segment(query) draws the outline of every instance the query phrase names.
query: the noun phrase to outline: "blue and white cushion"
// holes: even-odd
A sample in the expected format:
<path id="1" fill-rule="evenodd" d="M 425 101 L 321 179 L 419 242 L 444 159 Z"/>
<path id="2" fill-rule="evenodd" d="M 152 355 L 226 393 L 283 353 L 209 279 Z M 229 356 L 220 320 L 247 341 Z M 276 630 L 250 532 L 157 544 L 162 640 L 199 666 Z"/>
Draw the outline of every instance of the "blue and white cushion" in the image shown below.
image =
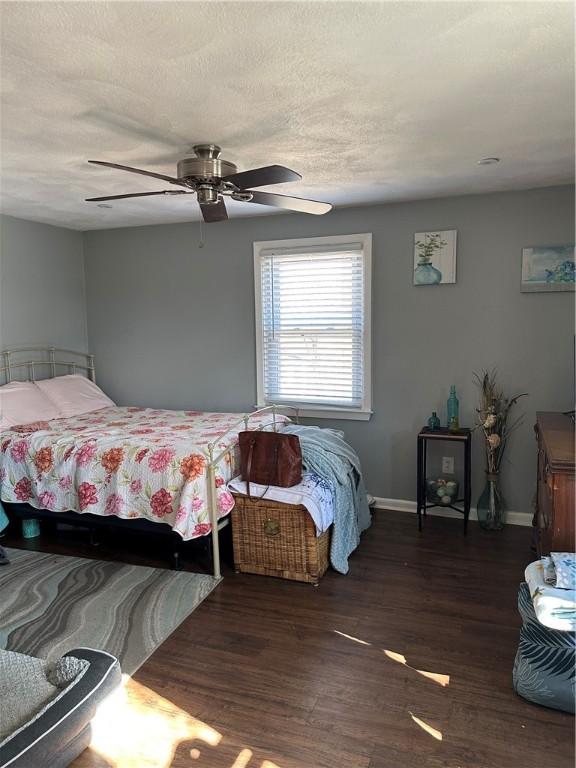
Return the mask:
<path id="1" fill-rule="evenodd" d="M 551 555 L 554 565 L 556 573 L 556 588 L 563 589 L 576 590 L 576 553 L 566 552 L 552 552 Z"/>

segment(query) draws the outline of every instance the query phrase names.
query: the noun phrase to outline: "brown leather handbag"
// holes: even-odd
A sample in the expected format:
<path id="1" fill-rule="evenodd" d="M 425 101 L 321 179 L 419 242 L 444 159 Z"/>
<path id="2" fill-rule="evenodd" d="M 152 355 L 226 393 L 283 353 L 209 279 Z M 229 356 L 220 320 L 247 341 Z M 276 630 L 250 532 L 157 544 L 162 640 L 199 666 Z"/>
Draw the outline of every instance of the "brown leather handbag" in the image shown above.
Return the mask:
<path id="1" fill-rule="evenodd" d="M 247 482 L 247 493 L 250 498 L 250 482 L 270 486 L 290 487 L 302 482 L 302 457 L 299 439 L 296 435 L 278 433 L 267 431 L 244 431 L 239 433 L 240 465 L 242 477 Z"/>

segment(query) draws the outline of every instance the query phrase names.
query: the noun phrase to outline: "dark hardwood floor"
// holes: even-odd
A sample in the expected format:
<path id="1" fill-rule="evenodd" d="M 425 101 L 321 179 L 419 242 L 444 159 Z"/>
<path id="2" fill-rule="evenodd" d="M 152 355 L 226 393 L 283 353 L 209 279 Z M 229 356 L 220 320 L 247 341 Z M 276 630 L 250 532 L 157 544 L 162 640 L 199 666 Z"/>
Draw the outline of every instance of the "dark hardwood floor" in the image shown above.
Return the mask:
<path id="1" fill-rule="evenodd" d="M 510 526 L 498 534 L 486 534 L 472 522 L 466 539 L 459 521 L 429 517 L 420 536 L 412 514 L 377 511 L 374 524 L 351 559 L 347 577 L 329 571 L 318 588 L 256 576 L 236 575 L 227 567 L 224 581 L 154 654 L 127 685 L 127 707 L 133 710 L 110 745 L 96 744 L 75 762 L 75 768 L 157 766 L 181 768 L 466 768 L 571 768 L 574 764 L 573 717 L 527 703 L 512 691 L 511 677 L 520 623 L 515 601 L 525 565 L 536 556 L 530 551 L 530 529 Z M 84 534 L 47 534 L 33 544 L 14 537 L 5 543 L 96 557 L 113 558 L 164 566 L 164 553 L 144 541 L 129 555 L 120 539 L 91 551 Z"/>

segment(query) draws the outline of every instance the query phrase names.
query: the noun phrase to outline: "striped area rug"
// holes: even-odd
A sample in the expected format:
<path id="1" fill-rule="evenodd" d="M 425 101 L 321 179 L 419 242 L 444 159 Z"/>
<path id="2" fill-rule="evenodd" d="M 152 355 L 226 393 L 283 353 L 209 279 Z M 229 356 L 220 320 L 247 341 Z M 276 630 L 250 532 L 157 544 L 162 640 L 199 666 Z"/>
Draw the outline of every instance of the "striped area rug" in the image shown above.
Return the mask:
<path id="1" fill-rule="evenodd" d="M 53 660 L 75 647 L 89 647 L 108 651 L 119 658 L 123 672 L 131 675 L 219 583 L 212 576 L 22 550 L 9 549 L 11 564 L 0 567 L 0 648 Z"/>

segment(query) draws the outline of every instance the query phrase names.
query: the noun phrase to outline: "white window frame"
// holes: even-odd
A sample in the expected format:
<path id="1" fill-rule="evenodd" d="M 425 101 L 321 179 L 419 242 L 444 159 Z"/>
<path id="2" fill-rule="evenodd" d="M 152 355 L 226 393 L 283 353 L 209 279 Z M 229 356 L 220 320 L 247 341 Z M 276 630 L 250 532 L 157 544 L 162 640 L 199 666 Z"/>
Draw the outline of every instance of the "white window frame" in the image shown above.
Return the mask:
<path id="1" fill-rule="evenodd" d="M 367 233 L 357 234 L 254 242 L 255 317 L 257 384 L 257 407 L 261 408 L 271 404 L 265 400 L 264 378 L 261 276 L 262 252 L 276 248 L 280 249 L 327 246 L 327 250 L 331 247 L 361 242 L 364 262 L 364 298 L 363 353 L 364 377 L 363 400 L 360 408 L 323 406 L 296 401 L 292 404 L 304 417 L 358 420 L 368 421 L 372 414 L 372 364 L 371 323 L 372 308 L 371 304 L 372 248 L 372 233 Z"/>

